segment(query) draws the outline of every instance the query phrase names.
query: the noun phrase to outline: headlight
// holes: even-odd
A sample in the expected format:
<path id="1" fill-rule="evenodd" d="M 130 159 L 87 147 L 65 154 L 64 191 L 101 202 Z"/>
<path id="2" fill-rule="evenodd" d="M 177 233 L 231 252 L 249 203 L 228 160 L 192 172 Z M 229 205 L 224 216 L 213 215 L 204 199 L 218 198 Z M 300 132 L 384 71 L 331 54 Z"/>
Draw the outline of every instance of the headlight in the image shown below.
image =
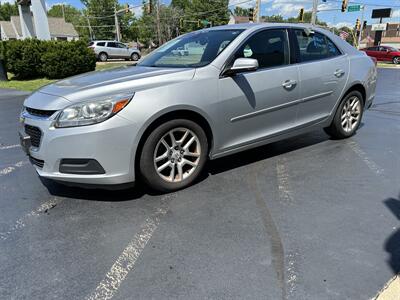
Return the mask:
<path id="1" fill-rule="evenodd" d="M 102 122 L 111 117 L 123 109 L 129 102 L 134 95 L 117 95 L 117 96 L 95 101 L 91 101 L 75 104 L 65 108 L 60 112 L 56 118 L 54 125 L 57 128 L 90 125 Z"/>

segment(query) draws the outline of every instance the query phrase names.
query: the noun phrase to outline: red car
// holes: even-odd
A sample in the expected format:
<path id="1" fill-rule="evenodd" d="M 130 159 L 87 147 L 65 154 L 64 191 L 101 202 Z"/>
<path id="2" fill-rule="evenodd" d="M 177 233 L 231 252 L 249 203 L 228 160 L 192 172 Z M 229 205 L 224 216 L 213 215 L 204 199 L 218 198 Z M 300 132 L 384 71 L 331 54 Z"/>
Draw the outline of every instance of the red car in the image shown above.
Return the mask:
<path id="1" fill-rule="evenodd" d="M 374 57 L 375 58 L 379 61 L 391 61 L 395 64 L 400 64 L 400 50 L 393 47 L 387 46 L 372 46 L 374 47 L 370 47 L 362 49 L 361 50 L 366 52 L 368 56 Z"/>

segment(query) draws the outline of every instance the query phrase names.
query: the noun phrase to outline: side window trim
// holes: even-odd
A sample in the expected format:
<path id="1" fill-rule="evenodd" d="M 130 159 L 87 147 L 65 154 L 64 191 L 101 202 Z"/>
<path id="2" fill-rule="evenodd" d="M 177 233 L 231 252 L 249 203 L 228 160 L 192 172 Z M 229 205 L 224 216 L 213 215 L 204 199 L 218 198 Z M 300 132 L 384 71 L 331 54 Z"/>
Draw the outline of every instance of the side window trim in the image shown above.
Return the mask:
<path id="1" fill-rule="evenodd" d="M 236 53 L 242 46 L 246 44 L 247 41 L 257 34 L 261 32 L 273 30 L 280 30 L 285 31 L 286 40 L 288 49 L 288 57 L 287 62 L 286 64 L 277 66 L 260 68 L 256 71 L 261 70 L 270 69 L 289 66 L 291 63 L 290 56 L 291 58 L 291 51 L 289 33 L 289 29 L 291 28 L 285 27 L 276 27 L 272 28 L 262 28 L 258 30 L 255 31 L 244 40 L 238 45 L 227 59 L 224 65 L 220 74 L 224 74 L 228 67 L 232 65 L 234 61 L 234 58 Z"/>

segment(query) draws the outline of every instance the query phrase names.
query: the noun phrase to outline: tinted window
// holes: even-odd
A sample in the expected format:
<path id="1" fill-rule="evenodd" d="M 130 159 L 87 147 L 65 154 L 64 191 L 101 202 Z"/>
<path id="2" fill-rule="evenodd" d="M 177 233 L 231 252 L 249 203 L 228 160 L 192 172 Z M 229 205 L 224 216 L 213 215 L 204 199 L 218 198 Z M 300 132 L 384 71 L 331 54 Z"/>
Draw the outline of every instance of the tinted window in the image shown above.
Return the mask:
<path id="1" fill-rule="evenodd" d="M 179 37 L 165 44 L 146 57 L 139 65 L 143 66 L 160 67 L 175 67 L 179 68 L 184 67 L 200 67 L 211 63 L 243 30 L 203 30 L 201 31 L 193 32 Z"/>
<path id="2" fill-rule="evenodd" d="M 277 30 L 266 30 L 255 34 L 248 39 L 238 50 L 235 55 L 235 59 L 240 58 L 249 58 L 258 59 L 259 67 L 262 68 L 278 66 L 288 64 L 289 58 L 288 44 L 286 30 L 281 29 Z"/>
<path id="3" fill-rule="evenodd" d="M 108 42 L 107 46 L 110 47 L 117 48 L 117 46 L 115 42 Z"/>
<path id="4" fill-rule="evenodd" d="M 366 50 L 373 51 L 378 51 L 378 47 L 370 47 Z"/>
<path id="5" fill-rule="evenodd" d="M 304 30 L 295 30 L 295 36 L 296 36 L 299 48 L 299 57 L 301 62 L 305 62 L 310 61 L 324 59 L 330 57 L 331 55 L 324 35 L 317 33 L 311 33 L 307 35 Z"/>
<path id="6" fill-rule="evenodd" d="M 99 42 L 98 41 L 97 46 L 103 46 L 101 47 L 105 46 L 105 42 Z"/>
<path id="7" fill-rule="evenodd" d="M 87 46 L 91 46 L 95 43 L 93 42 L 89 42 L 89 45 Z"/>

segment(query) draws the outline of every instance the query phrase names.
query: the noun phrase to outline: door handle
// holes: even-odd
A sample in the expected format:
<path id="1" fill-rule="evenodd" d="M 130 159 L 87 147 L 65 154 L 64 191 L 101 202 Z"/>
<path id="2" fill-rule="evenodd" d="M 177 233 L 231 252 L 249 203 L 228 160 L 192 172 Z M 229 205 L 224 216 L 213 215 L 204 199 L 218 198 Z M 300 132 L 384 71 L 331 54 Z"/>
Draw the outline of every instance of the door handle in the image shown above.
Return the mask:
<path id="1" fill-rule="evenodd" d="M 339 78 L 340 77 L 344 75 L 345 73 L 343 70 L 339 69 L 337 69 L 334 73 L 335 76 Z"/>
<path id="2" fill-rule="evenodd" d="M 297 81 L 295 80 L 287 80 L 283 82 L 282 85 L 284 88 L 289 90 L 295 87 L 297 83 Z"/>

